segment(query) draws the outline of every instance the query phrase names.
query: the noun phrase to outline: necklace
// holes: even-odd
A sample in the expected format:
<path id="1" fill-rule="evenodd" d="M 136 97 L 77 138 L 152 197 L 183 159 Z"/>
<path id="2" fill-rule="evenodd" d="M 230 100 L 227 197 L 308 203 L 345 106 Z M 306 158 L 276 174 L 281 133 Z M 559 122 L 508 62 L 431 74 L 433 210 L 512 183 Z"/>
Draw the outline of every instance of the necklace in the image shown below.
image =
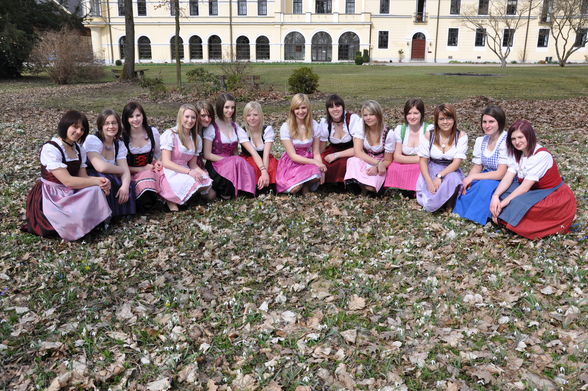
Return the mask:
<path id="1" fill-rule="evenodd" d="M 339 121 L 332 120 L 332 123 L 337 124 L 342 124 L 343 122 L 343 117 L 341 117 Z"/>
<path id="2" fill-rule="evenodd" d="M 112 151 L 114 148 L 114 144 L 110 146 L 108 146 L 105 142 L 103 145 L 106 150 L 108 151 Z"/>
<path id="3" fill-rule="evenodd" d="M 72 148 L 73 148 L 74 144 L 74 142 L 70 143 L 64 139 L 62 138 L 61 140 L 66 144 Z"/>

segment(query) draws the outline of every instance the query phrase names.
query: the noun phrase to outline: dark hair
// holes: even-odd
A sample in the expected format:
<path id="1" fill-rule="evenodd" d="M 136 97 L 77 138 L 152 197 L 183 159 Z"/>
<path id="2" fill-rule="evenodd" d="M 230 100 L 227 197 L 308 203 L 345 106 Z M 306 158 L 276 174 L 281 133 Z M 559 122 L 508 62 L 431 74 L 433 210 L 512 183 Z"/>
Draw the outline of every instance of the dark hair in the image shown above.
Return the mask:
<path id="1" fill-rule="evenodd" d="M 224 120 L 224 113 L 223 115 L 224 106 L 226 102 L 231 101 L 236 102 L 236 100 L 234 96 L 228 93 L 223 93 L 218 96 L 215 103 L 216 116 L 219 118 Z M 236 120 L 236 107 L 231 118 L 233 122 Z"/>
<path id="2" fill-rule="evenodd" d="M 451 131 L 449 140 L 454 143 L 457 132 L 457 116 L 455 107 L 451 104 L 441 104 L 436 106 L 434 112 L 434 141 L 436 145 L 440 146 L 439 127 L 438 123 L 439 115 L 442 114 L 453 119 L 454 121 Z"/>
<path id="3" fill-rule="evenodd" d="M 345 105 L 344 101 L 340 96 L 336 94 L 331 94 L 333 95 L 328 96 L 325 106 L 326 106 L 326 115 L 328 124 L 331 124 L 333 120 L 329 113 L 328 109 L 333 107 L 336 106 L 340 106 L 344 109 L 342 114 L 344 117 L 345 113 Z"/>
<path id="4" fill-rule="evenodd" d="M 121 119 L 119 115 L 114 110 L 110 109 L 104 109 L 98 116 L 96 121 L 97 127 L 97 137 L 102 141 L 104 141 L 103 127 L 106 121 L 109 116 L 114 116 L 117 122 L 118 127 L 118 131 L 114 138 L 116 139 L 120 138 L 122 131 Z"/>
<path id="5" fill-rule="evenodd" d="M 518 130 L 522 132 L 526 139 L 527 143 L 527 148 L 525 152 L 524 150 L 525 155 L 528 155 L 534 151 L 537 143 L 536 133 L 530 122 L 524 119 L 520 119 L 513 123 L 508 130 L 507 136 L 508 140 L 507 145 L 507 150 L 509 155 L 513 155 L 518 163 L 520 159 L 524 152 L 516 149 L 513 144 L 511 138 L 513 133 Z"/>
<path id="6" fill-rule="evenodd" d="M 203 130 L 200 124 L 200 112 L 203 110 L 207 111 L 210 116 L 211 120 L 211 124 L 215 122 L 215 114 L 213 105 L 208 101 L 200 100 L 202 101 L 197 101 L 195 105 L 194 105 L 196 109 L 198 118 L 198 125 L 197 123 L 198 134 L 202 135 Z"/>
<path id="7" fill-rule="evenodd" d="M 420 112 L 421 116 L 420 124 L 421 123 L 422 124 L 424 120 L 425 116 L 425 106 L 423 101 L 419 98 L 411 98 L 405 102 L 404 108 L 403 113 L 404 111 L 404 122 L 407 123 L 407 122 L 406 118 L 410 110 L 414 107 Z"/>
<path id="8" fill-rule="evenodd" d="M 89 123 L 86 116 L 82 113 L 78 111 L 74 110 L 70 110 L 65 113 L 60 120 L 57 127 L 57 132 L 59 137 L 63 139 L 67 139 L 67 131 L 70 126 L 77 124 L 81 124 L 84 130 L 84 132 L 82 136 L 78 142 L 80 144 L 84 142 L 86 137 L 89 132 Z"/>
<path id="9" fill-rule="evenodd" d="M 145 130 L 145 131 L 149 132 L 150 128 L 146 114 L 143 108 L 139 103 L 131 101 L 124 106 L 122 114 L 123 133 L 122 133 L 125 143 L 129 143 L 130 137 L 131 128 L 130 124 L 128 120 L 131 115 L 133 114 L 136 109 L 139 109 L 143 117 L 143 121 L 142 124 Z"/>
<path id="10" fill-rule="evenodd" d="M 497 122 L 499 126 L 499 132 L 502 132 L 504 130 L 506 123 L 506 115 L 504 111 L 501 107 L 494 105 L 488 105 L 482 113 L 480 119 L 480 126 L 482 126 L 483 115 L 487 115 L 493 117 Z"/>

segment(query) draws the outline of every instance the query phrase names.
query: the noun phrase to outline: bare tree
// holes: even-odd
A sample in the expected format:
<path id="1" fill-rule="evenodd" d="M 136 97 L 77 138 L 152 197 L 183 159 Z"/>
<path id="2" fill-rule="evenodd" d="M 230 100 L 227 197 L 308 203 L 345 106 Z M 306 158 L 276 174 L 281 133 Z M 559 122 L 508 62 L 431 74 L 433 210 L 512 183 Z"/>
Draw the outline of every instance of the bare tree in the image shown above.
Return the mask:
<path id="1" fill-rule="evenodd" d="M 124 0 L 125 26 L 125 36 L 126 42 L 124 50 L 125 57 L 122 78 L 127 80 L 131 80 L 135 79 L 135 38 L 134 19 L 133 15 L 132 0 Z"/>
<path id="2" fill-rule="evenodd" d="M 173 0 L 173 6 L 175 10 L 175 47 L 174 47 L 176 63 L 176 81 L 178 89 L 180 89 L 182 84 L 181 75 L 181 66 L 180 51 L 179 47 L 180 43 L 180 13 L 179 0 Z"/>
<path id="3" fill-rule="evenodd" d="M 553 38 L 557 57 L 560 66 L 564 67 L 571 55 L 582 47 L 586 45 L 586 26 L 588 23 L 588 0 L 545 0 L 541 17 L 542 21 L 547 23 L 550 27 L 550 33 Z M 579 37 L 580 42 L 577 42 Z"/>
<path id="4" fill-rule="evenodd" d="M 500 60 L 502 68 L 506 67 L 507 61 L 511 51 L 515 34 L 517 30 L 526 25 L 529 11 L 537 6 L 539 0 L 524 0 L 516 2 L 511 2 L 507 0 L 490 0 L 466 8 L 462 13 L 466 27 L 474 31 L 483 31 L 485 35 L 485 40 L 488 47 Z"/>

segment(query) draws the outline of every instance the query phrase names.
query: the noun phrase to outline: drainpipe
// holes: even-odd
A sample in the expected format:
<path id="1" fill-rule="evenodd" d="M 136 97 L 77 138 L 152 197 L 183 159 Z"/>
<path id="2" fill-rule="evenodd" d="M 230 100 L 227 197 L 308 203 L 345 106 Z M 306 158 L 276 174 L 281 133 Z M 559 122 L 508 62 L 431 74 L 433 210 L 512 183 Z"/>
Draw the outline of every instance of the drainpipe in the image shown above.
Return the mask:
<path id="1" fill-rule="evenodd" d="M 234 61 L 233 44 L 233 28 L 232 9 L 232 0 L 229 0 L 229 17 L 230 37 L 230 62 Z"/>
<path id="2" fill-rule="evenodd" d="M 439 26 L 440 12 L 440 8 L 441 0 L 438 0 L 437 14 L 436 27 L 435 41 L 434 58 L 434 63 L 437 63 L 437 54 L 438 42 Z"/>
<path id="3" fill-rule="evenodd" d="M 110 44 L 111 58 L 111 63 L 113 64 L 115 63 L 114 56 L 113 44 L 112 35 L 111 21 L 110 10 L 109 0 L 106 0 L 107 10 L 107 23 L 109 35 Z"/>
<path id="4" fill-rule="evenodd" d="M 531 16 L 531 12 L 533 0 L 530 0 L 529 3 L 529 8 L 527 22 L 525 38 L 524 45 L 523 55 L 522 62 L 525 63 L 526 61 L 526 55 L 527 45 L 529 30 L 530 20 Z"/>

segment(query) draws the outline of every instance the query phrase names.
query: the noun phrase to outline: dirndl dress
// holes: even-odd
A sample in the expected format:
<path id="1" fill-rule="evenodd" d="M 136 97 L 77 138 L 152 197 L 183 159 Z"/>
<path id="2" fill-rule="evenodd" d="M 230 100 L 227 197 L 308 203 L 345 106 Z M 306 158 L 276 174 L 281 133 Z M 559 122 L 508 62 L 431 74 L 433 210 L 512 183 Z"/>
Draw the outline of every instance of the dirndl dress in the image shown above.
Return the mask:
<path id="1" fill-rule="evenodd" d="M 401 163 L 393 161 L 387 170 L 386 177 L 384 184 L 384 188 L 391 188 L 412 191 L 416 191 L 416 185 L 420 172 L 420 168 L 419 163 Z M 402 144 L 402 151 L 404 155 L 411 156 L 417 155 L 418 151 L 418 147 L 409 147 L 406 143 L 409 139 L 406 134 L 407 131 L 410 132 L 407 125 L 403 124 L 404 125 L 398 125 L 394 131 L 396 142 Z M 428 125 L 425 121 L 419 130 L 419 134 L 426 132 Z"/>
<path id="2" fill-rule="evenodd" d="M 154 170 L 143 170 L 136 173 L 132 174 L 132 181 L 135 187 L 135 195 L 137 204 L 144 208 L 149 208 L 154 204 L 160 191 L 158 177 Z M 159 133 L 156 128 L 151 127 L 147 132 L 150 143 L 141 148 L 135 148 L 129 144 L 129 140 L 124 140 L 128 151 L 127 156 L 127 162 L 130 167 L 144 167 L 160 158 L 160 150 Z"/>
<path id="3" fill-rule="evenodd" d="M 373 187 L 378 193 L 382 188 L 385 181 L 386 175 L 369 175 L 368 171 L 373 165 L 356 156 L 348 158 L 344 180 L 346 185 L 358 184 Z M 382 161 L 386 153 L 393 153 L 395 142 L 395 138 L 392 132 L 391 133 L 387 127 L 382 130 L 379 144 L 375 146 L 371 146 L 368 142 L 362 130 L 360 133 L 354 134 L 354 137 L 362 139 L 364 150 L 365 153 L 377 160 Z"/>
<path id="4" fill-rule="evenodd" d="M 299 163 L 293 161 L 285 151 L 278 162 L 276 181 L 278 193 L 288 193 L 300 185 L 321 177 L 320 169 L 316 165 Z M 313 140 L 311 139 L 301 143 L 293 143 L 296 154 L 309 159 L 313 159 L 313 154 L 312 150 Z M 312 186 L 311 191 L 315 191 L 318 187 L 319 183 L 317 182 Z"/>
<path id="5" fill-rule="evenodd" d="M 263 128 L 261 136 L 262 141 L 262 145 L 258 147 L 250 138 L 251 145 L 255 148 L 259 155 L 263 161 L 264 155 L 265 144 L 269 142 L 274 142 L 274 133 L 272 127 L 268 125 Z M 269 167 L 266 167 L 269 178 L 269 185 L 275 187 L 278 161 L 271 152 L 269 155 Z M 246 160 L 253 168 L 255 170 L 256 182 L 257 183 L 261 175 L 261 171 L 255 162 L 255 161 L 251 155 L 245 148 L 241 147 L 241 152 L 240 156 Z"/>

